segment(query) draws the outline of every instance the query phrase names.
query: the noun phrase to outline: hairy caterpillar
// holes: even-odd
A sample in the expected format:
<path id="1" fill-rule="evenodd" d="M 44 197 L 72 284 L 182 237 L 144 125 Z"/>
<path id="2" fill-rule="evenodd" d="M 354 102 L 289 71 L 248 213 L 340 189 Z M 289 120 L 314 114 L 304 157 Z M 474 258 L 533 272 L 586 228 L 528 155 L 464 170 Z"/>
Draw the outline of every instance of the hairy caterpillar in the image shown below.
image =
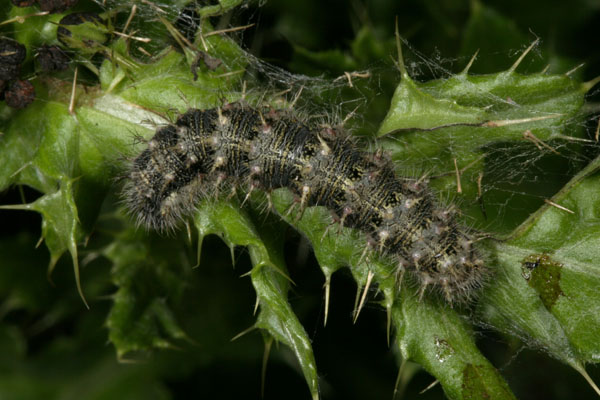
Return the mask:
<path id="1" fill-rule="evenodd" d="M 440 293 L 451 304 L 466 300 L 481 283 L 486 271 L 482 257 L 474 248 L 467 232 L 455 220 L 454 210 L 439 206 L 424 181 L 398 177 L 390 164 L 379 155 L 358 150 L 349 137 L 338 128 L 311 126 L 300 121 L 288 112 L 269 108 L 256 109 L 239 102 L 207 110 L 191 109 L 179 117 L 175 123 L 159 128 L 146 149 L 133 161 L 124 190 L 126 203 L 140 225 L 161 231 L 170 230 L 181 220 L 192 213 L 197 202 L 213 188 L 226 184 L 244 188 L 248 194 L 255 189 L 269 191 L 283 187 L 290 189 L 296 196 L 301 209 L 308 206 L 323 206 L 330 210 L 341 224 L 364 232 L 369 239 L 368 246 L 395 261 L 402 272 L 406 271 L 419 283 L 421 295 L 429 288 Z"/>

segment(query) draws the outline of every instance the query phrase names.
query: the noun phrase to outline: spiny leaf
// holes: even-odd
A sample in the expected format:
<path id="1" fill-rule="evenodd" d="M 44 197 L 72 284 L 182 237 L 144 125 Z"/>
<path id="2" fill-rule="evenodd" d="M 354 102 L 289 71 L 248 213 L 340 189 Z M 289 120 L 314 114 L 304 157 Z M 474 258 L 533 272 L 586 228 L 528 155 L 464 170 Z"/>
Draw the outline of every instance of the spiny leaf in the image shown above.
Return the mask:
<path id="1" fill-rule="evenodd" d="M 221 234 L 229 246 L 241 245 L 249 248 L 253 267 L 250 275 L 257 294 L 257 300 L 260 307 L 260 313 L 256 323 L 256 327 L 263 329 L 272 337 L 290 347 L 300 364 L 313 398 L 318 398 L 318 383 L 316 365 L 309 338 L 289 304 L 287 298 L 290 281 L 286 274 L 282 251 L 282 235 L 278 234 L 277 224 L 273 225 L 261 226 L 261 234 L 257 230 L 255 224 L 246 213 L 239 209 L 238 205 L 220 201 L 215 203 L 205 202 L 200 208 L 194 219 L 195 225 L 199 233 L 199 241 L 208 234 Z"/>
<path id="2" fill-rule="evenodd" d="M 126 231 L 102 252 L 113 264 L 111 275 L 113 281 L 118 288 L 113 297 L 114 304 L 109 314 L 106 324 L 109 330 L 109 338 L 116 348 L 120 360 L 129 357 L 133 354 L 158 348 L 175 348 L 177 341 L 190 340 L 179 326 L 169 303 L 175 304 L 180 300 L 185 284 L 181 277 L 191 273 L 191 269 L 185 258 L 180 256 L 180 249 L 174 246 L 176 242 L 157 239 L 152 245 L 142 236 L 131 231 Z M 181 263 L 172 263 L 177 258 Z"/>
<path id="3" fill-rule="evenodd" d="M 495 398 L 514 398 L 505 382 L 492 365 L 481 354 L 475 345 L 470 331 L 455 310 L 445 307 L 438 303 L 430 304 L 426 301 L 419 301 L 415 289 L 403 284 L 398 292 L 398 271 L 393 266 L 370 253 L 366 260 L 362 256 L 364 239 L 345 227 L 340 230 L 335 226 L 329 231 L 330 223 L 324 215 L 328 213 L 320 208 L 309 208 L 304 213 L 301 219 L 294 223 L 297 217 L 295 212 L 285 217 L 309 238 L 313 246 L 315 254 L 326 277 L 342 266 L 348 265 L 359 287 L 366 285 L 368 272 L 373 270 L 375 286 L 385 294 L 381 304 L 387 309 L 394 327 L 397 343 L 404 358 L 418 362 L 441 382 L 447 395 L 454 399 L 469 399 L 472 392 L 484 392 Z M 287 191 L 276 191 L 273 195 L 273 204 L 281 214 L 293 204 L 293 199 Z M 444 350 L 448 354 L 440 355 Z"/>
<path id="4" fill-rule="evenodd" d="M 526 76 L 517 75 L 513 68 L 507 72 L 479 77 L 470 77 L 465 73 L 446 79 L 416 85 L 405 72 L 392 103 L 390 113 L 384 122 L 382 132 L 403 130 L 385 142 L 391 145 L 394 158 L 401 160 L 403 169 L 418 166 L 421 157 L 435 157 L 437 168 L 450 170 L 451 160 L 471 163 L 466 185 L 473 185 L 464 194 L 474 203 L 477 195 L 475 173 L 482 174 L 486 171 L 485 162 L 490 160 L 481 158 L 480 153 L 485 143 L 515 140 L 520 132 L 536 132 L 536 137 L 547 139 L 567 133 L 580 134 L 569 130 L 568 121 L 577 119 L 584 101 L 585 87 L 568 77 L 538 74 Z M 564 274 L 573 274 L 572 270 L 584 272 L 589 278 L 576 277 L 579 282 L 592 279 L 591 288 L 598 285 L 593 279 L 597 267 L 597 259 L 590 258 L 585 250 L 580 252 L 564 238 L 572 237 L 576 244 L 597 241 L 599 236 L 593 223 L 591 229 L 585 228 L 596 216 L 584 210 L 591 208 L 588 200 L 581 204 L 573 203 L 568 205 L 578 211 L 572 212 L 546 205 L 544 215 L 553 222 L 532 219 L 521 228 L 517 237 L 506 243 L 481 242 L 480 246 L 489 254 L 488 264 L 496 276 L 485 292 L 479 305 L 483 309 L 482 324 L 490 324 L 498 329 L 515 334 L 544 348 L 556 357 L 580 371 L 584 362 L 597 358 L 594 348 L 590 354 L 581 354 L 569 337 L 567 329 L 583 319 L 589 320 L 589 331 L 574 335 L 576 342 L 594 332 L 600 331 L 593 317 L 589 318 L 574 310 L 574 302 L 560 314 L 563 320 L 553 315 L 553 310 L 567 301 L 563 299 Z M 560 267 L 560 280 L 544 282 L 545 288 L 532 287 L 522 278 L 523 263 L 536 254 L 550 252 L 552 258 Z M 409 111 L 413 101 L 419 103 L 423 98 L 436 106 L 450 100 L 461 106 L 473 108 L 471 117 L 457 116 L 441 124 L 437 113 L 422 118 L 416 126 Z M 597 169 L 597 161 L 591 164 L 556 196 L 557 201 L 572 193 L 576 199 L 596 199 L 595 193 L 575 194 L 582 179 Z M 582 304 L 599 304 L 598 299 L 584 290 L 575 295 Z M 536 247 L 527 242 L 526 230 L 540 241 Z M 440 178 L 450 187 L 458 183 L 457 177 Z M 575 259 L 557 258 L 563 248 L 569 254 L 576 254 Z M 549 296 L 557 304 L 545 309 L 543 300 Z M 585 187 L 597 187 L 596 181 L 589 186 L 584 185 L 578 188 L 583 192 Z M 428 365 L 425 360 L 419 359 L 421 365 Z M 536 117 L 542 114 L 549 117 L 541 119 Z M 556 224 L 558 215 L 563 224 Z M 451 385 L 446 384 L 444 388 L 448 392 Z M 418 128 L 434 129 L 427 132 Z"/>
<path id="5" fill-rule="evenodd" d="M 597 334 L 600 330 L 600 321 L 597 316 L 600 298 L 596 289 L 600 283 L 597 242 L 600 238 L 600 228 L 597 223 L 599 206 L 598 199 L 599 178 L 598 173 L 600 159 L 596 159 L 551 200 L 553 204 L 548 204 L 526 221 L 509 242 L 496 244 L 497 250 L 499 284 L 489 288 L 479 306 L 483 320 L 500 330 L 520 336 L 583 373 L 583 365 L 588 362 L 597 362 L 600 356 Z M 543 273 L 546 279 L 531 282 L 534 273 Z M 551 266 L 554 272 L 552 277 L 542 270 Z"/>
<path id="6" fill-rule="evenodd" d="M 46 194 L 30 204 L 2 207 L 35 211 L 42 213 L 42 236 L 51 254 L 49 273 L 51 273 L 58 260 L 66 250 L 71 254 L 77 287 L 85 303 L 85 299 L 81 287 L 80 280 L 77 245 L 82 236 L 76 201 L 76 194 L 78 166 L 77 157 L 79 148 L 78 135 L 75 122 L 64 105 L 57 103 L 46 103 L 32 107 L 13 121 L 6 133 L 7 140 L 3 145 L 17 145 L 16 157 L 25 156 L 28 162 L 14 158 L 8 158 L 3 174 L 5 184 L 14 183 L 27 184 Z M 44 118 L 32 118 L 39 112 L 43 112 Z M 20 169 L 16 167 L 20 160 Z"/>
<path id="7" fill-rule="evenodd" d="M 530 162 L 532 171 L 538 168 L 555 169 L 562 172 L 585 163 L 577 156 L 578 147 L 572 144 L 585 134 L 577 122 L 581 120 L 586 86 L 566 75 L 551 75 L 540 73 L 525 75 L 518 74 L 512 69 L 500 73 L 478 76 L 468 75 L 466 70 L 456 75 L 423 83 L 416 83 L 405 72 L 396 91 L 389 111 L 379 131 L 381 147 L 389 151 L 401 170 L 412 174 L 433 176 L 432 186 L 458 200 L 470 222 L 483 229 L 507 233 L 543 203 L 531 196 L 548 196 L 560 188 L 556 179 L 545 185 L 538 183 L 528 187 L 522 183 L 530 173 L 523 166 L 523 162 Z M 529 198 L 518 194 L 520 186 L 532 192 Z M 518 209 L 509 216 L 503 211 L 508 207 Z M 512 189 L 516 195 L 508 198 L 506 192 Z M 416 106 L 420 111 L 418 119 L 413 115 Z"/>
<path id="8" fill-rule="evenodd" d="M 392 317 L 397 330 L 399 348 L 404 358 L 417 362 L 421 365 L 440 381 L 447 396 L 452 399 L 474 399 L 479 398 L 514 399 L 514 396 L 498 372 L 480 353 L 474 343 L 472 333 L 457 313 L 450 309 L 445 309 L 438 304 L 430 304 L 426 301 L 419 302 L 415 292 L 406 288 L 402 291 L 401 301 L 396 302 L 392 310 Z"/>

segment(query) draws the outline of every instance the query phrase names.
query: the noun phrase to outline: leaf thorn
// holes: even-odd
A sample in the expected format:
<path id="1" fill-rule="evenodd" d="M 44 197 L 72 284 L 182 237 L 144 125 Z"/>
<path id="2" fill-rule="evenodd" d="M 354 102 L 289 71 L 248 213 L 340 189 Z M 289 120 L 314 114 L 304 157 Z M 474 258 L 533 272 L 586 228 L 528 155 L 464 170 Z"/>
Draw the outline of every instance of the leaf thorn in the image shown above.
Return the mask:
<path id="1" fill-rule="evenodd" d="M 370 286 L 371 285 L 374 274 L 370 269 L 367 276 L 367 280 L 363 290 L 362 295 L 360 299 L 360 302 L 354 313 L 353 323 L 357 323 L 356 322 L 361 311 L 364 305 L 367 293 Z"/>
<path id="2" fill-rule="evenodd" d="M 477 50 L 473 55 L 468 63 L 464 69 L 460 74 L 461 75 L 467 75 L 469 70 L 477 57 L 478 53 L 479 53 L 480 49 L 477 49 Z"/>
<path id="3" fill-rule="evenodd" d="M 508 74 L 513 73 L 523 60 L 530 51 L 540 42 L 539 38 L 532 42 L 531 44 L 521 55 L 509 69 L 507 72 L 510 73 Z"/>
<path id="4" fill-rule="evenodd" d="M 325 285 L 325 300 L 324 321 L 324 326 L 326 326 L 328 318 L 329 307 L 330 301 L 330 293 L 331 275 L 327 275 Z"/>

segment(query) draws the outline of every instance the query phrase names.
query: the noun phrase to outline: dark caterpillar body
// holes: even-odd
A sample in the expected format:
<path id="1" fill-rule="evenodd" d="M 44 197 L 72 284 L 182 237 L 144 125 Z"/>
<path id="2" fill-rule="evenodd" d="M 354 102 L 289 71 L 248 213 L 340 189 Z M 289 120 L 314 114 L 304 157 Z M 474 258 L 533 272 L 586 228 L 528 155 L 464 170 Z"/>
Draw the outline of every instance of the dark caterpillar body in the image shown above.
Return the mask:
<path id="1" fill-rule="evenodd" d="M 390 164 L 377 155 L 357 150 L 349 138 L 336 129 L 308 126 L 285 112 L 271 109 L 257 110 L 237 102 L 218 109 L 201 110 L 192 109 L 179 117 L 175 124 L 160 128 L 150 141 L 146 150 L 134 160 L 125 188 L 126 203 L 141 225 L 162 231 L 171 229 L 183 218 L 191 214 L 197 201 L 208 193 L 207 188 L 217 188 L 224 182 L 251 191 L 258 188 L 268 192 L 285 186 L 297 195 L 301 209 L 308 206 L 324 206 L 334 213 L 342 225 L 358 229 L 367 234 L 371 246 L 379 252 L 396 260 L 400 268 L 409 272 L 420 284 L 422 294 L 429 286 L 438 289 L 450 304 L 467 299 L 480 284 L 485 273 L 484 264 L 464 229 L 457 224 L 452 209 L 440 207 L 423 181 L 397 177 Z"/>

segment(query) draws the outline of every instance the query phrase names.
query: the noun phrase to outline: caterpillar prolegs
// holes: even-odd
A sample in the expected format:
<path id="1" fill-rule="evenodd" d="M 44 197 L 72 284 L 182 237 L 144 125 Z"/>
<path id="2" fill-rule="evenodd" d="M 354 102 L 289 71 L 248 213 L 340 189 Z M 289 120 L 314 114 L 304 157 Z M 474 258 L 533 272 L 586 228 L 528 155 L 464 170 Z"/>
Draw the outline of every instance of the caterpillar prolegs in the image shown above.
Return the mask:
<path id="1" fill-rule="evenodd" d="M 248 192 L 257 189 L 269 192 L 277 188 L 287 188 L 295 194 L 301 207 L 322 206 L 330 210 L 341 225 L 362 231 L 368 239 L 368 246 L 393 261 L 417 281 L 423 294 L 427 289 L 438 292 L 451 304 L 466 300 L 481 283 L 486 271 L 482 257 L 475 248 L 467 230 L 458 223 L 453 209 L 439 205 L 424 181 L 396 176 L 392 165 L 379 154 L 361 151 L 342 129 L 317 126 L 302 122 L 289 112 L 270 108 L 257 109 L 236 101 L 222 107 L 203 110 L 191 109 L 177 118 L 176 122 L 159 128 L 145 150 L 134 160 L 127 177 L 124 194 L 127 206 L 140 225 L 160 231 L 172 230 L 182 218 L 189 216 L 200 199 L 211 194 L 211 189 L 227 183 Z"/>

